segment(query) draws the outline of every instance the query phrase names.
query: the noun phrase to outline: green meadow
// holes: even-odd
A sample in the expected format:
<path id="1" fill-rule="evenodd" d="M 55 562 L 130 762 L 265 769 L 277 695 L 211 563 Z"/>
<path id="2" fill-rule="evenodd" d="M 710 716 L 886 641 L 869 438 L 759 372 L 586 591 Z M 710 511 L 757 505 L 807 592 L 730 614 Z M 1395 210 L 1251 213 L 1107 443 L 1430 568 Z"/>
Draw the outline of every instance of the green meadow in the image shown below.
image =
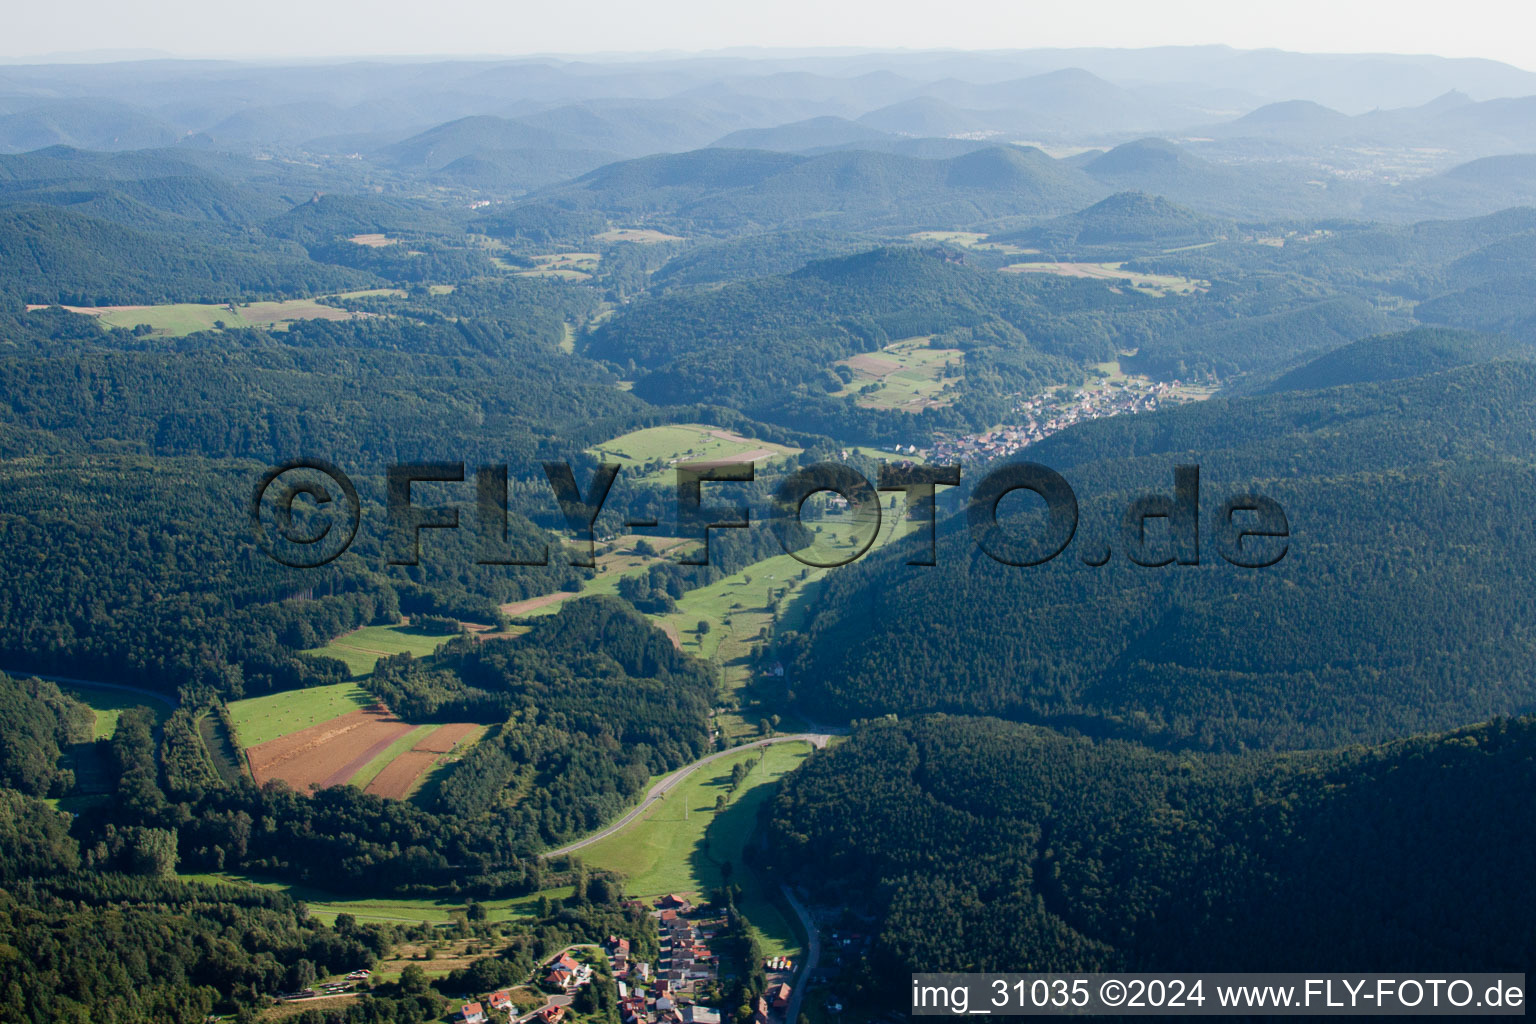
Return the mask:
<path id="1" fill-rule="evenodd" d="M 377 661 L 382 657 L 408 652 L 417 657 L 428 656 L 451 637 L 440 634 L 430 634 L 407 625 L 380 625 L 363 627 L 336 638 L 326 645 L 302 653 L 327 656 L 343 661 L 356 679 L 371 675 Z"/>
<path id="2" fill-rule="evenodd" d="M 286 691 L 233 702 L 228 706 L 240 746 L 249 748 L 374 704 L 377 699 L 353 682 Z"/>
<path id="3" fill-rule="evenodd" d="M 723 882 L 722 865 L 732 864 L 732 879 L 744 888 L 744 911 L 760 932 L 766 955 L 788 955 L 799 948 L 795 932 L 770 893 L 743 872 L 742 852 L 756 825 L 759 808 L 773 793 L 773 784 L 800 764 L 811 751 L 809 743 L 783 743 L 712 762 L 696 771 L 625 829 L 577 852 L 587 864 L 626 875 L 625 891 L 645 898 L 669 892 L 703 893 Z M 727 793 L 733 767 L 760 758 L 734 794 Z M 718 797 L 727 796 L 726 808 L 717 814 L 715 808 Z"/>

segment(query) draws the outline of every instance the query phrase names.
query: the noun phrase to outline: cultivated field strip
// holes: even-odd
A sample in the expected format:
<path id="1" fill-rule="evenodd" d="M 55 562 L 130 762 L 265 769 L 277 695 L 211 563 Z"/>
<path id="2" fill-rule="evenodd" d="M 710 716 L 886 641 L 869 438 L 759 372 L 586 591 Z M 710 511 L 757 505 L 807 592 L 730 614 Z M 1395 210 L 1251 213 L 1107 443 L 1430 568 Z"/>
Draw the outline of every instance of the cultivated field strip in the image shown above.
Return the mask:
<path id="1" fill-rule="evenodd" d="M 462 740 L 477 729 L 477 725 L 466 723 L 451 723 L 437 729 L 422 738 L 411 750 L 401 754 L 388 764 L 366 788 L 365 792 L 402 800 L 410 794 L 422 776 L 446 753 L 450 752 Z"/>
<path id="2" fill-rule="evenodd" d="M 391 741 L 411 727 L 380 707 L 355 711 L 251 748 L 247 752 L 253 776 L 258 785 L 279 777 L 301 791 L 312 784 L 321 784 L 362 752 L 374 748 L 385 736 Z"/>

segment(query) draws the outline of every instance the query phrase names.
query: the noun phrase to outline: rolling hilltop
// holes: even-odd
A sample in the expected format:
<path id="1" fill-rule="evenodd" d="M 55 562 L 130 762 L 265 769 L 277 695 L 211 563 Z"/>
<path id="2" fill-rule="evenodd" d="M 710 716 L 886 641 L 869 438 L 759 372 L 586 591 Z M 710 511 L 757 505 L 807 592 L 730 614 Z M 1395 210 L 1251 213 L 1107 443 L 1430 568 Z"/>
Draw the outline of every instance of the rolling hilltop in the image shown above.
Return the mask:
<path id="1" fill-rule="evenodd" d="M 897 550 L 867 559 L 828 582 L 825 610 L 795 642 L 791 687 L 807 714 L 820 720 L 941 711 L 990 714 L 1172 746 L 1223 749 L 1318 746 L 1367 741 L 1530 709 L 1536 698 L 1518 667 L 1533 656 L 1524 639 L 1536 613 L 1526 595 L 1533 572 L 1524 544 L 1500 542 L 1510 529 L 1523 537 L 1518 496 L 1536 482 L 1523 438 L 1536 424 L 1536 367 L 1523 361 L 1484 363 L 1396 381 L 1210 402 L 1150 415 L 1103 420 L 1055 435 L 1029 449 L 1029 457 L 1064 474 L 1079 495 L 1082 513 L 1073 548 L 1047 565 L 1023 570 L 999 564 L 980 552 L 958 520 L 942 531 L 935 569 L 913 570 Z M 1129 565 L 1118 527 L 1126 503 L 1139 493 L 1170 493 L 1175 464 L 1200 464 L 1203 530 L 1200 567 Z M 1217 556 L 1213 519 L 1220 500 L 1233 491 L 1258 491 L 1281 503 L 1290 521 L 1290 538 L 1284 560 L 1262 571 L 1231 567 Z M 1114 557 L 1103 569 L 1081 563 L 1108 544 Z M 1412 336 L 1402 344 L 1432 345 L 1432 336 Z"/>

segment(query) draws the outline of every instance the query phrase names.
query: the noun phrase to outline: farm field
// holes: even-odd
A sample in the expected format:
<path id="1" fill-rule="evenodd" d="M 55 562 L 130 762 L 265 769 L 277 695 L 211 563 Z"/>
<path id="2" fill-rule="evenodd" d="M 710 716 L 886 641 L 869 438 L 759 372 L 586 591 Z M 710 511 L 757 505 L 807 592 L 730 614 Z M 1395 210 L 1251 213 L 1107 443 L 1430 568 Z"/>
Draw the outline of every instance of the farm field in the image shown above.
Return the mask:
<path id="1" fill-rule="evenodd" d="M 349 240 L 354 244 L 365 247 L 379 248 L 397 244 L 398 240 L 390 238 L 382 233 L 366 233 L 352 236 Z"/>
<path id="2" fill-rule="evenodd" d="M 606 242 L 629 242 L 651 244 L 664 242 L 683 241 L 682 237 L 665 233 L 654 229 L 620 228 L 611 230 L 594 236 L 596 240 Z"/>
<path id="3" fill-rule="evenodd" d="M 534 268 L 517 271 L 517 276 L 542 277 L 552 277 L 575 281 L 589 281 L 597 269 L 602 257 L 597 253 L 574 252 L 542 255 L 533 257 L 536 264 Z"/>
<path id="4" fill-rule="evenodd" d="M 590 448 L 588 453 L 618 462 L 628 469 L 660 463 L 660 467 L 637 477 L 647 483 L 672 483 L 671 470 L 679 463 L 722 461 L 750 461 L 760 463 L 799 454 L 801 449 L 738 435 L 724 429 L 703 424 L 677 424 L 640 429 Z"/>
<path id="5" fill-rule="evenodd" d="M 302 653 L 327 656 L 343 661 L 356 679 L 371 675 L 378 658 L 408 652 L 417 657 L 428 656 L 451 637 L 441 634 L 427 633 L 408 625 L 388 625 L 384 626 L 366 626 L 336 638 L 325 646 L 308 650 Z"/>
<path id="6" fill-rule="evenodd" d="M 233 311 L 227 305 L 187 303 L 147 306 L 63 307 L 71 311 L 97 317 L 102 326 L 130 329 L 146 323 L 154 336 L 179 337 L 201 331 L 215 330 L 220 322 L 228 328 L 269 327 L 279 326 L 293 321 L 315 319 L 339 321 L 367 316 L 324 304 L 312 299 L 298 299 L 278 302 L 255 302 L 237 305 Z M 28 306 L 33 309 L 44 307 Z"/>
<path id="7" fill-rule="evenodd" d="M 580 856 L 589 865 L 626 874 L 625 892 L 645 898 L 669 892 L 704 892 L 722 883 L 721 863 L 733 864 L 733 878 L 739 885 L 749 881 L 742 876 L 742 852 L 755 827 L 759 808 L 772 794 L 774 782 L 793 769 L 810 753 L 810 744 L 783 743 L 713 762 L 697 771 L 624 830 L 582 850 Z M 797 954 L 799 945 L 794 929 L 760 885 L 745 886 L 743 909 L 757 930 L 767 956 Z M 744 764 L 761 756 L 734 795 L 727 792 L 734 764 Z M 716 814 L 716 799 L 727 795 L 726 809 Z"/>
<path id="8" fill-rule="evenodd" d="M 376 709 L 354 711 L 330 720 L 247 749 L 247 758 L 255 781 L 259 786 L 273 779 L 282 779 L 298 792 L 344 784 L 414 727 L 386 711 Z"/>
<path id="9" fill-rule="evenodd" d="M 1024 262 L 1002 268 L 1003 272 L 1016 273 L 1040 273 L 1123 282 L 1147 294 L 1161 296 L 1173 294 L 1187 295 L 1208 289 L 1211 282 L 1172 275 L 1155 275 L 1126 270 L 1123 263 Z"/>
<path id="10" fill-rule="evenodd" d="M 1020 255 L 1029 254 L 1037 251 L 1016 246 L 1006 243 L 985 241 L 988 236 L 982 233 L 959 231 L 934 231 L 916 232 L 908 236 L 915 241 L 932 243 L 953 245 L 998 253 L 1004 255 Z"/>
<path id="11" fill-rule="evenodd" d="M 397 751 L 398 744 L 393 745 L 377 761 L 394 754 L 370 780 L 364 781 L 357 776 L 352 777 L 352 784 L 363 787 L 366 792 L 394 799 L 408 799 L 420 785 L 430 770 L 452 752 L 470 744 L 484 732 L 484 727 L 467 723 L 455 723 L 432 727 L 420 727 L 408 735 L 415 740 L 407 749 Z"/>
<path id="12" fill-rule="evenodd" d="M 947 404 L 953 400 L 953 391 L 946 392 L 946 387 L 959 383 L 963 378 L 960 373 L 963 353 L 957 349 L 937 349 L 927 347 L 928 337 L 903 339 L 875 352 L 864 353 L 838 361 L 836 365 L 849 367 L 855 378 L 837 393 L 837 397 L 854 396 L 856 404 L 866 407 L 914 412 Z"/>
<path id="13" fill-rule="evenodd" d="M 753 677 L 750 657 L 762 641 L 761 630 L 772 624 L 776 610 L 782 627 L 800 628 L 829 569 L 807 566 L 787 553 L 766 559 L 706 586 L 687 592 L 677 601 L 678 611 L 665 616 L 650 616 L 671 635 L 681 650 L 719 664 L 728 702 L 746 700 L 758 686 L 776 687 L 769 703 L 780 703 L 782 683 Z M 868 536 L 867 527 L 855 527 L 852 519 L 819 521 L 818 550 L 851 552 L 857 542 Z M 727 710 L 716 716 L 716 725 L 726 737 L 742 741 L 757 735 L 758 715 Z M 904 502 L 898 497 L 895 507 L 884 509 L 880 531 L 870 551 L 888 542 L 905 530 Z M 698 633 L 698 622 L 708 622 L 709 632 Z M 791 731 L 795 726 L 787 718 L 780 728 Z"/>
<path id="14" fill-rule="evenodd" d="M 236 742 L 246 748 L 257 746 L 277 738 L 373 705 L 377 699 L 357 685 L 349 682 L 300 690 L 286 691 L 233 702 L 228 705 L 236 736 Z"/>
<path id="15" fill-rule="evenodd" d="M 576 597 L 616 594 L 618 582 L 622 577 L 639 572 L 671 554 L 674 550 L 687 542 L 679 538 L 655 537 L 642 537 L 638 535 L 625 535 L 615 539 L 613 550 L 596 554 L 597 571 L 595 576 L 584 581 L 580 592 L 560 591 L 500 606 L 500 610 L 513 619 L 554 613 L 564 601 Z M 651 544 L 657 552 L 657 556 L 642 556 L 635 551 L 635 544 L 641 540 Z"/>

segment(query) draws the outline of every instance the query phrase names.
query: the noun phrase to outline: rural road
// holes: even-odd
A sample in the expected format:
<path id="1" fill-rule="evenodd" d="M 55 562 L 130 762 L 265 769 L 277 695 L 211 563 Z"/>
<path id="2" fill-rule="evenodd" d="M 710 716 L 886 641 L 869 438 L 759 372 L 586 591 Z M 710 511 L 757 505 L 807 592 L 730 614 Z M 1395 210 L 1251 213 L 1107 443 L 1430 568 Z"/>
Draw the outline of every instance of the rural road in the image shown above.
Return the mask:
<path id="1" fill-rule="evenodd" d="M 754 741 L 711 754 L 678 769 L 664 777 L 652 786 L 641 803 L 609 826 L 580 840 L 541 854 L 546 858 L 567 854 L 597 842 L 623 829 L 695 771 L 712 762 L 756 748 L 764 748 L 774 744 L 793 742 L 808 742 L 815 748 L 824 748 L 831 737 L 828 733 L 796 733 Z"/>
<path id="2" fill-rule="evenodd" d="M 95 688 L 107 689 L 136 694 L 175 707 L 179 705 L 177 699 L 169 695 L 126 684 L 111 683 L 4 668 L 0 668 L 1 672 L 18 679 L 37 678 L 57 683 Z"/>
<path id="3" fill-rule="evenodd" d="M 781 885 L 782 894 L 800 919 L 807 938 L 806 956 L 796 977 L 796 981 L 784 1017 L 785 1024 L 794 1024 L 798 1021 L 802 1002 L 810 983 L 810 979 L 818 964 L 820 955 L 820 934 L 813 919 L 808 911 L 795 897 L 788 886 Z"/>

